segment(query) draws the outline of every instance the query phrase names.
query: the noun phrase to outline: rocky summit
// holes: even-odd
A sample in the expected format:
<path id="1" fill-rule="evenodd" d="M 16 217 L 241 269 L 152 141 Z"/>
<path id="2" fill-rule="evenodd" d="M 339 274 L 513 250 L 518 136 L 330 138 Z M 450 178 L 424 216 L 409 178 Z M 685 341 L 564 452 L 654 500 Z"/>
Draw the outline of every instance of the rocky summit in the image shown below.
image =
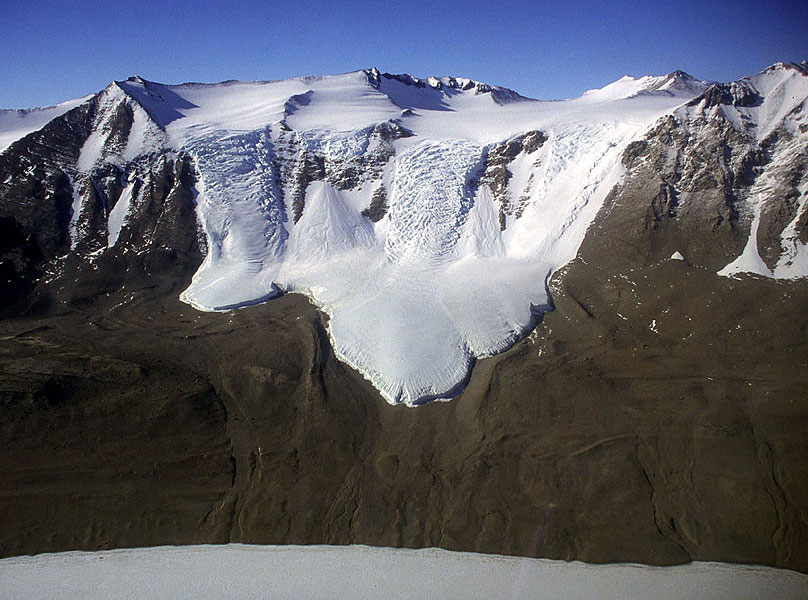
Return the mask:
<path id="1" fill-rule="evenodd" d="M 333 76 L 268 82 L 164 85 L 136 77 L 112 83 L 97 94 L 44 109 L 0 112 L 0 490 L 0 554 L 205 542 L 330 543 L 442 548 L 602 562 L 627 561 L 661 564 L 706 560 L 769 564 L 808 572 L 808 231 L 808 63 L 778 64 L 740 81 L 709 84 L 680 71 L 657 77 L 627 77 L 571 100 L 544 102 L 470 79 L 387 74 L 371 69 Z"/>

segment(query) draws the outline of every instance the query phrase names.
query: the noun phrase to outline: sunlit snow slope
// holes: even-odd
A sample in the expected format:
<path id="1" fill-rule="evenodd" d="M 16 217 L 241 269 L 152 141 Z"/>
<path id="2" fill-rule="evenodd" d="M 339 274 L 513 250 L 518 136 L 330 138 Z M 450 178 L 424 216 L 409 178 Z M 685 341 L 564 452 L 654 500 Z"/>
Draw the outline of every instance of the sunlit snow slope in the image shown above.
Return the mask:
<path id="1" fill-rule="evenodd" d="M 97 125 L 81 150 L 70 180 L 74 193 L 70 233 L 74 249 L 82 238 L 89 187 L 100 164 L 114 164 L 123 169 L 120 197 L 107 216 L 105 248 L 116 247 L 146 188 L 131 185 L 157 156 L 189 157 L 195 170 L 196 210 L 207 257 L 180 298 L 201 310 L 225 310 L 262 302 L 286 290 L 305 293 L 330 316 L 329 329 L 336 354 L 366 376 L 389 402 L 413 405 L 428 399 L 453 397 L 463 386 L 474 360 L 503 350 L 534 325 L 536 317 L 551 303 L 544 287 L 549 274 L 574 258 L 588 228 L 609 192 L 623 175 L 621 156 L 629 143 L 643 136 L 660 117 L 673 113 L 687 119 L 700 108 L 685 105 L 709 87 L 680 71 L 661 77 L 626 78 L 572 100 L 543 102 L 525 99 L 514 92 L 465 79 L 382 74 L 374 69 L 340 75 L 273 82 L 163 85 L 135 78 L 113 83 L 92 99 Z M 805 77 L 777 71 L 749 82 L 767 101 L 729 114 L 754 135 L 763 135 L 789 118 L 793 98 L 805 98 Z M 772 276 L 802 274 L 804 244 L 795 240 L 790 257 Z M 754 248 L 727 272 L 747 269 Z M 115 122 L 128 122 L 126 133 L 115 136 Z M 23 118 L 3 112 L 1 120 Z M 11 126 L 0 128 L 11 139 Z"/>
<path id="2" fill-rule="evenodd" d="M 12 109 L 0 109 L 0 151 L 4 150 L 12 142 L 30 133 L 39 129 L 54 118 L 88 100 L 91 96 L 72 100 L 53 106 L 18 110 Z"/>

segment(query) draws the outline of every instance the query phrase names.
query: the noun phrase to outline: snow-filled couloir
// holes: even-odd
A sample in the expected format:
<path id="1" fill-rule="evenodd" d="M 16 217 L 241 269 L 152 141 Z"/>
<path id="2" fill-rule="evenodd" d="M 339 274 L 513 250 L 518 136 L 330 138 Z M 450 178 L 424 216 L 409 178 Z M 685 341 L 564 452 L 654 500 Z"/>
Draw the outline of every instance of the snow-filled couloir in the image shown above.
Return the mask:
<path id="1" fill-rule="evenodd" d="M 287 290 L 304 293 L 326 313 L 335 354 L 366 376 L 390 403 L 413 405 L 426 400 L 453 397 L 463 386 L 476 359 L 504 350 L 534 325 L 536 317 L 551 304 L 545 288 L 548 276 L 575 256 L 590 223 L 625 170 L 620 159 L 629 143 L 644 135 L 661 116 L 693 109 L 680 107 L 713 88 L 679 71 L 663 77 L 626 78 L 568 101 L 535 101 L 505 89 L 461 78 L 391 75 L 371 69 L 336 76 L 303 78 L 273 82 L 161 85 L 136 77 L 113 83 L 93 99 L 98 125 L 83 145 L 70 176 L 75 197 L 71 220 L 71 240 L 79 243 L 87 195 L 80 190 L 94 184 L 91 174 L 104 162 L 122 166 L 119 199 L 108 212 L 103 250 L 117 245 L 139 205 L 138 165 L 164 155 L 188 157 L 194 168 L 196 213 L 206 257 L 180 299 L 203 311 L 227 310 L 261 302 Z M 738 111 L 738 119 L 759 119 L 762 128 L 783 120 L 774 102 Z M 115 122 L 127 121 L 126 132 L 114 137 Z"/>

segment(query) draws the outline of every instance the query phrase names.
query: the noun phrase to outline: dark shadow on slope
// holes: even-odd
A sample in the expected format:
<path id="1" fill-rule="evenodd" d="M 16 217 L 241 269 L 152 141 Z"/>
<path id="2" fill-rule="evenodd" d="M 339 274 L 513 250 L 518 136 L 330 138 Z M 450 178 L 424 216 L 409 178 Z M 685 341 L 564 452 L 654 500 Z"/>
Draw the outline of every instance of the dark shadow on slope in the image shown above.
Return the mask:
<path id="1" fill-rule="evenodd" d="M 284 105 L 284 113 L 286 117 L 294 113 L 301 108 L 310 105 L 314 90 L 307 90 L 306 92 L 294 95 L 289 98 Z"/>
<path id="2" fill-rule="evenodd" d="M 148 81 L 136 76 L 123 81 L 116 82 L 118 86 L 138 102 L 146 111 L 153 120 L 163 127 L 184 116 L 179 110 L 197 108 L 199 107 L 183 98 L 166 86 Z"/>
<path id="3" fill-rule="evenodd" d="M 420 109 L 438 111 L 454 111 L 446 102 L 447 97 L 461 93 L 457 90 L 445 89 L 441 90 L 427 85 L 421 80 L 417 80 L 405 75 L 393 75 L 386 73 L 381 75 L 380 90 L 390 98 L 393 103 L 403 109 Z"/>
<path id="4" fill-rule="evenodd" d="M 544 285 L 546 296 L 546 302 L 543 304 L 530 303 L 530 310 L 533 322 L 526 329 L 525 335 L 541 323 L 545 314 L 554 310 L 555 310 L 555 306 L 549 285 L 553 272 L 551 268 L 547 273 L 544 280 Z"/>

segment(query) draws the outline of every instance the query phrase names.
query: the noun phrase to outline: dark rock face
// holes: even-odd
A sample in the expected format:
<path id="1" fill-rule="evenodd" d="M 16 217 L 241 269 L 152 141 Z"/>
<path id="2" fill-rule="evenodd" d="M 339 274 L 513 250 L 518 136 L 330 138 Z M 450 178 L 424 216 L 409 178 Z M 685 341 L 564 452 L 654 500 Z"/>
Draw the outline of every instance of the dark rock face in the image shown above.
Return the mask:
<path id="1" fill-rule="evenodd" d="M 306 191 L 311 182 L 325 179 L 325 170 L 324 159 L 320 156 L 310 154 L 309 152 L 303 151 L 299 163 L 294 172 L 293 178 L 292 197 L 293 216 L 294 222 L 298 222 L 304 212 Z"/>
<path id="2" fill-rule="evenodd" d="M 386 215 L 388 208 L 386 192 L 384 186 L 380 186 L 374 193 L 370 205 L 361 213 L 375 223 L 379 221 Z"/>
<path id="3" fill-rule="evenodd" d="M 132 129 L 136 104 L 114 85 L 30 135 L 12 144 L 0 157 L 0 218 L 9 235 L 0 257 L 14 291 L 4 296 L 16 310 L 27 305 L 44 306 L 56 299 L 65 303 L 84 302 L 96 295 L 114 293 L 126 282 L 172 289 L 197 269 L 202 257 L 195 211 L 195 169 L 187 156 L 161 151 L 159 146 L 126 161 L 122 157 Z M 130 185 L 130 216 L 121 225 L 113 247 L 110 238 L 110 214 Z M 80 171 L 78 163 L 83 149 L 93 135 L 100 156 L 89 171 Z M 35 292 L 36 297 L 26 300 L 26 295 Z"/>
<path id="4" fill-rule="evenodd" d="M 501 105 L 514 102 L 531 101 L 531 99 L 525 97 L 510 89 L 498 86 L 494 86 L 471 80 L 461 80 L 451 77 L 419 79 L 408 74 L 400 74 L 380 73 L 376 68 L 365 71 L 371 85 L 376 88 L 380 88 L 383 80 L 393 80 L 406 85 L 423 89 L 428 87 L 449 94 L 453 92 L 474 90 L 476 95 L 489 94 L 494 102 Z"/>
<path id="5" fill-rule="evenodd" d="M 135 204 L 131 219 L 123 225 L 116 245 L 102 253 L 98 253 L 89 261 L 77 254 L 70 254 L 57 260 L 52 274 L 36 288 L 36 295 L 54 302 L 75 306 L 98 302 L 98 296 L 109 299 L 101 305 L 123 301 L 137 290 L 148 291 L 148 295 L 169 293 L 176 296 L 202 262 L 203 256 L 199 243 L 194 202 L 194 173 L 187 159 L 182 157 L 175 160 L 164 158 L 156 161 L 142 178 L 133 183 Z"/>
<path id="6" fill-rule="evenodd" d="M 91 132 L 93 115 L 97 110 L 91 101 L 52 121 L 40 130 L 13 143 L 0 157 L 0 216 L 14 219 L 26 234 L 31 234 L 45 258 L 51 259 L 68 251 L 70 242 L 68 228 L 73 200 L 71 168 L 77 161 L 82 145 Z"/>
<path id="7" fill-rule="evenodd" d="M 515 203 L 510 197 L 508 191 L 508 184 L 512 175 L 507 166 L 521 153 L 531 154 L 540 148 L 548 138 L 542 131 L 529 131 L 499 144 L 495 144 L 488 149 L 485 157 L 483 173 L 475 183 L 478 187 L 481 183 L 488 186 L 494 197 L 499 203 L 499 220 L 501 230 L 505 229 L 507 216 L 512 215 L 518 218 L 522 214 L 527 197 L 520 197 Z"/>
<path id="8" fill-rule="evenodd" d="M 697 106 L 703 104 L 705 108 L 727 105 L 739 107 L 756 107 L 762 103 L 762 97 L 748 79 L 742 79 L 738 81 L 711 85 L 706 91 L 689 102 L 687 106 Z M 766 69 L 763 73 L 779 70 L 794 70 L 804 75 L 808 75 L 808 61 L 799 63 L 778 63 Z"/>
<path id="9" fill-rule="evenodd" d="M 13 313 L 21 308 L 19 304 L 33 289 L 36 281 L 42 276 L 45 262 L 45 258 L 39 245 L 23 229 L 17 221 L 9 217 L 1 217 L 0 222 L 0 279 L 3 283 L 0 287 L 0 306 L 9 313 Z"/>
<path id="10" fill-rule="evenodd" d="M 702 94 L 689 102 L 687 106 L 697 106 L 701 104 L 706 108 L 710 108 L 722 105 L 727 105 L 739 107 L 754 107 L 758 106 L 762 103 L 762 99 L 758 92 L 750 86 L 738 82 L 734 82 L 730 84 L 714 84 Z"/>
<path id="11" fill-rule="evenodd" d="M 751 100 L 733 87 L 717 89 L 659 124 L 623 153 L 626 177 L 608 198 L 582 244 L 578 257 L 547 282 L 556 307 L 530 336 L 500 355 L 479 361 L 461 397 L 415 409 L 388 406 L 362 377 L 337 360 L 329 346 L 326 318 L 299 296 L 289 294 L 270 303 L 221 314 L 200 313 L 176 300 L 203 258 L 195 212 L 195 169 L 191 156 L 162 150 L 119 161 L 138 106 L 92 100 L 12 145 L 0 158 L 0 300 L 0 490 L 0 556 L 49 551 L 187 543 L 364 544 L 452 549 L 604 562 L 626 561 L 671 564 L 697 559 L 777 565 L 808 572 L 808 438 L 808 290 L 804 282 L 721 278 L 714 273 L 739 254 L 748 236 L 750 200 L 761 201 L 758 248 L 770 267 L 780 254 L 779 235 L 796 214 L 808 160 L 804 142 L 783 130 L 759 140 L 721 111 Z M 306 187 L 319 180 L 344 190 L 379 183 L 397 139 L 411 134 L 394 121 L 369 129 L 365 153 L 336 161 L 287 131 L 278 144 L 277 188 L 291 195 L 295 219 L 303 213 Z M 500 222 L 521 215 L 521 202 L 506 194 L 512 160 L 536 152 L 548 138 L 533 130 L 488 148 L 480 179 L 500 202 Z M 102 133 L 102 159 L 83 177 L 76 174 L 82 147 L 93 132 Z M 363 214 L 375 223 L 384 218 L 389 201 L 380 185 Z M 126 196 L 132 208 L 112 245 L 110 214 Z M 808 210 L 797 230 L 808 239 Z M 677 250 L 687 261 L 667 260 Z M 387 75 L 368 73 L 379 84 Z"/>
<path id="12" fill-rule="evenodd" d="M 606 208 L 615 224 L 616 236 L 609 237 L 602 231 L 589 237 L 603 247 L 600 251 L 613 257 L 614 265 L 644 266 L 667 258 L 679 250 L 690 262 L 717 272 L 741 253 L 750 232 L 752 204 L 760 201 L 762 208 L 758 245 L 762 257 L 772 269 L 783 252 L 779 238 L 786 227 L 796 216 L 799 205 L 799 189 L 805 180 L 806 142 L 783 131 L 775 131 L 759 144 L 750 132 L 737 129 L 719 108 L 699 105 L 693 112 L 680 111 L 664 120 L 643 140 L 630 144 L 622 156 L 628 175 L 609 197 Z"/>

